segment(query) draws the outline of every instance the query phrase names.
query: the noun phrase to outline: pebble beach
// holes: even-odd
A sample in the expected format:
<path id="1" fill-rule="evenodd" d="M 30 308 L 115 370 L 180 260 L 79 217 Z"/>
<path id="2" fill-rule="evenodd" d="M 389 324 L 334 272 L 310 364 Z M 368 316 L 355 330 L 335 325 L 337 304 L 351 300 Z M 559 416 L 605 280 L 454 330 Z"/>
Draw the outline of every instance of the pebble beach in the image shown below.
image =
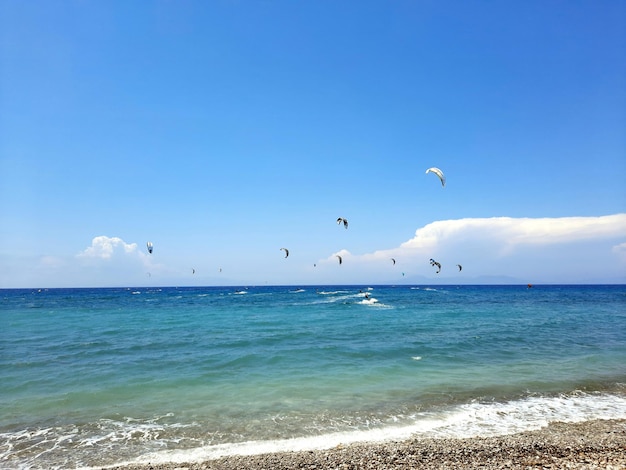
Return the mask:
<path id="1" fill-rule="evenodd" d="M 595 420 L 577 423 L 554 422 L 542 429 L 498 437 L 457 439 L 426 439 L 416 438 L 400 442 L 368 443 L 341 445 L 325 450 L 274 453 L 246 456 L 231 456 L 205 462 L 145 464 L 112 467 L 116 470 L 224 470 L 247 469 L 370 469 L 374 470 L 393 469 L 604 469 L 612 470 L 626 469 L 626 420 Z"/>

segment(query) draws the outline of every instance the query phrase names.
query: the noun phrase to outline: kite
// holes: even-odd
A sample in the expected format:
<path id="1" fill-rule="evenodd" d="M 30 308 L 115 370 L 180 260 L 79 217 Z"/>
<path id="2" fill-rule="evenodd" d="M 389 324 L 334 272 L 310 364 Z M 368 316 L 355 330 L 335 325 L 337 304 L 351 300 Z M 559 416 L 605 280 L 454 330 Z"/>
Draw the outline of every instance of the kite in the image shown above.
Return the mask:
<path id="1" fill-rule="evenodd" d="M 279 249 L 285 251 L 285 257 L 286 259 L 289 255 L 289 250 L 285 248 L 281 248 Z"/>
<path id="2" fill-rule="evenodd" d="M 147 249 L 150 254 L 153 252 L 153 246 L 152 242 L 148 241 L 147 244 Z"/>
<path id="3" fill-rule="evenodd" d="M 431 257 L 430 262 L 431 266 L 437 266 L 438 269 L 437 269 L 436 273 L 439 273 L 441 269 L 441 264 L 433 259 Z"/>
<path id="4" fill-rule="evenodd" d="M 336 255 L 337 259 L 338 258 L 340 266 L 342 263 L 342 257 L 340 255 Z"/>
<path id="5" fill-rule="evenodd" d="M 343 223 L 345 229 L 349 228 L 348 227 L 348 223 L 347 219 L 340 217 L 337 220 L 337 224 L 339 224 Z"/>
<path id="6" fill-rule="evenodd" d="M 444 174 L 440 169 L 435 167 L 432 167 L 426 170 L 426 175 L 430 172 L 436 174 L 439 178 L 441 182 L 443 187 L 445 187 L 445 185 L 446 179 Z"/>
<path id="7" fill-rule="evenodd" d="M 391 260 L 394 266 L 396 264 L 396 260 L 393 258 L 391 258 Z"/>
<path id="8" fill-rule="evenodd" d="M 459 269 L 459 271 L 462 271 L 462 266 L 459 264 L 457 264 L 457 266 Z"/>

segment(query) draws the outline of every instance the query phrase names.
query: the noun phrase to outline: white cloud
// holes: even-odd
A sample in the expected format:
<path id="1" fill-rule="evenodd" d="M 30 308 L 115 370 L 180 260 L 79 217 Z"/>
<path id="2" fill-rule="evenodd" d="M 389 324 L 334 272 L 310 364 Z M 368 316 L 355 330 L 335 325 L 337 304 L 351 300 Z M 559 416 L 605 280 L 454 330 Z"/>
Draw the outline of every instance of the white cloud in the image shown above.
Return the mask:
<path id="1" fill-rule="evenodd" d="M 462 277 L 466 279 L 470 276 L 506 276 L 550 282 L 579 282 L 595 279 L 625 279 L 626 272 L 626 214 L 594 217 L 526 218 L 497 217 L 493 218 L 472 218 L 436 221 L 417 229 L 414 237 L 395 248 L 380 250 L 360 255 L 353 255 L 350 264 L 365 274 L 371 265 L 371 274 L 382 273 L 392 275 L 393 269 L 413 275 L 438 279 L 461 276 L 456 268 L 456 263 L 464 266 Z M 431 257 L 441 262 L 445 268 L 436 277 L 428 261 Z M 396 265 L 390 264 L 390 257 L 398 260 Z"/>
<path id="2" fill-rule="evenodd" d="M 626 242 L 613 246 L 612 251 L 618 255 L 622 261 L 626 263 Z"/>
<path id="3" fill-rule="evenodd" d="M 118 237 L 109 237 L 102 235 L 93 238 L 91 246 L 87 248 L 76 256 L 86 258 L 109 259 L 117 253 L 131 254 L 137 251 L 137 244 L 135 243 L 128 244 Z"/>
<path id="4" fill-rule="evenodd" d="M 417 230 L 414 238 L 402 244 L 400 248 L 417 250 L 432 249 L 443 243 L 465 238 L 489 240 L 493 247 L 497 246 L 510 249 L 523 245 L 545 245 L 604 239 L 626 236 L 626 213 L 607 216 L 588 217 L 538 218 L 539 219 L 502 217 L 486 218 L 472 218 L 438 221 L 429 224 Z"/>
<path id="5" fill-rule="evenodd" d="M 530 218 L 472 218 L 435 221 L 417 229 L 412 238 L 391 248 L 359 253 L 342 249 L 306 265 L 292 262 L 279 264 L 284 271 L 271 272 L 271 264 L 263 264 L 263 274 L 246 258 L 234 269 L 224 270 L 224 274 L 211 274 L 197 259 L 192 263 L 199 270 L 192 279 L 187 262 L 182 263 L 178 252 L 164 258 L 161 252 L 151 256 L 136 243 L 128 243 L 118 237 L 98 236 L 93 238 L 89 246 L 72 258 L 54 255 L 23 257 L 0 256 L 0 287 L 49 286 L 178 285 L 182 282 L 247 284 L 256 282 L 318 284 L 411 283 L 483 283 L 495 278 L 499 283 L 514 280 L 536 283 L 626 282 L 626 214 L 596 217 Z M 442 263 L 442 270 L 438 275 L 428 261 L 431 257 Z M 343 263 L 339 265 L 337 255 L 343 256 Z M 461 273 L 456 267 L 457 263 L 464 267 Z M 293 261 L 298 260 L 295 249 Z"/>

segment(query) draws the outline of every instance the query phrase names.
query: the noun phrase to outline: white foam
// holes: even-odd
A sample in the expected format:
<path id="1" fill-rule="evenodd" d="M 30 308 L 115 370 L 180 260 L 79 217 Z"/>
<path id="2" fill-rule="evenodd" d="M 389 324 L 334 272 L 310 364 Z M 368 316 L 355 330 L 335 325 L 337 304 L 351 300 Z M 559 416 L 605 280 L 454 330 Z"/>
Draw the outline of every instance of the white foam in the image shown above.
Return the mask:
<path id="1" fill-rule="evenodd" d="M 332 447 L 360 442 L 380 442 L 392 440 L 403 440 L 415 437 L 448 438 L 486 437 L 509 434 L 542 428 L 555 421 L 568 422 L 577 422 L 598 419 L 626 419 L 626 397 L 612 395 L 588 394 L 582 393 L 556 397 L 532 397 L 521 400 L 502 403 L 471 403 L 457 406 L 452 409 L 419 413 L 412 417 L 412 424 L 354 431 L 339 432 L 321 435 L 278 440 L 258 441 L 213 445 L 192 449 L 159 451 L 145 456 L 133 463 L 170 463 L 196 462 L 234 455 L 253 455 L 262 453 L 327 449 Z"/>
<path id="2" fill-rule="evenodd" d="M 360 294 L 348 294 L 346 295 L 337 295 L 324 297 L 324 298 L 312 303 L 320 303 L 325 304 L 330 303 L 347 302 L 352 300 Z M 342 294 L 340 293 L 334 293 L 337 294 Z M 323 295 L 327 295 L 329 294 L 325 294 Z"/>
<path id="3" fill-rule="evenodd" d="M 393 307 L 389 305 L 379 302 L 378 299 L 374 298 L 366 298 L 359 302 L 360 304 L 367 305 L 371 307 L 373 307 L 385 309 L 392 309 Z"/>

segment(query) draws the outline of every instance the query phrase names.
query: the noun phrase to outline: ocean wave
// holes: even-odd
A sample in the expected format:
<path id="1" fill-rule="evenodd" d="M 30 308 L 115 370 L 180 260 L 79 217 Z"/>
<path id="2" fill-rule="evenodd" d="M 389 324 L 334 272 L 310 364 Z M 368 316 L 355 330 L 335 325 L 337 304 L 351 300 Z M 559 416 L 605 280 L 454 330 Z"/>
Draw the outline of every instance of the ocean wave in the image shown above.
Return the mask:
<path id="1" fill-rule="evenodd" d="M 501 402 L 487 402 L 473 401 L 453 406 L 444 406 L 407 415 L 391 415 L 381 419 L 346 422 L 346 416 L 330 420 L 327 415 L 318 418 L 327 425 L 314 425 L 315 418 L 309 417 L 299 436 L 250 440 L 242 442 L 223 442 L 224 436 L 197 420 L 187 423 L 178 422 L 175 415 L 168 413 L 146 420 L 127 418 L 118 420 L 102 419 L 92 424 L 55 426 L 0 433 L 0 460 L 7 469 L 27 468 L 31 469 L 81 467 L 101 468 L 112 465 L 201 461 L 235 455 L 250 455 L 270 452 L 316 450 L 360 442 L 379 442 L 391 440 L 403 440 L 416 437 L 433 438 L 460 438 L 497 436 L 542 428 L 553 422 L 576 422 L 600 419 L 626 419 L 626 395 L 613 393 L 590 393 L 576 391 L 571 393 L 553 396 L 530 396 L 516 400 Z"/>
<path id="2" fill-rule="evenodd" d="M 413 437 L 454 438 L 489 437 L 539 429 L 553 422 L 579 422 L 600 419 L 626 419 L 626 397 L 622 395 L 575 393 L 550 397 L 530 397 L 519 400 L 501 403 L 467 403 L 450 408 L 418 413 L 412 416 L 412 423 L 395 426 L 391 425 L 361 430 L 339 432 L 287 439 L 250 441 L 237 443 L 212 445 L 193 449 L 160 451 L 143 456 L 131 463 L 153 463 L 201 461 L 236 455 L 251 455 L 273 452 L 319 450 L 360 442 L 380 442 L 392 440 L 405 440 Z"/>

